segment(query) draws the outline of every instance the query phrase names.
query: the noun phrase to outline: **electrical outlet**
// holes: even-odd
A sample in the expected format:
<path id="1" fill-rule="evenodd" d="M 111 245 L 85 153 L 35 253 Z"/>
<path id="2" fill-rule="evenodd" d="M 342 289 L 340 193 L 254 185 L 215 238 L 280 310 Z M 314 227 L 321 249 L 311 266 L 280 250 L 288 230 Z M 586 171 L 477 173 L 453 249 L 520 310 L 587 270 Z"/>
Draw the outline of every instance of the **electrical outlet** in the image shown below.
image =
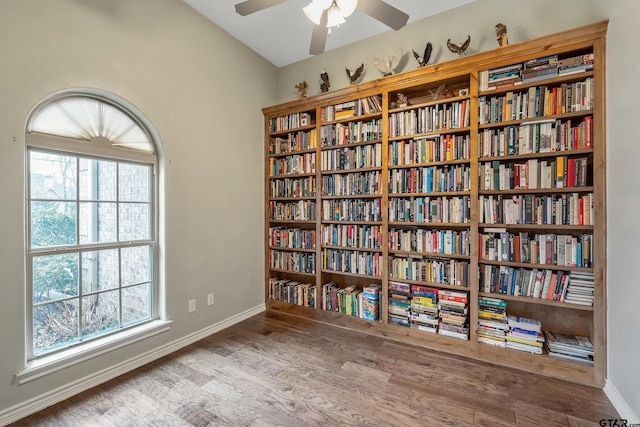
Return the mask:
<path id="1" fill-rule="evenodd" d="M 188 307 L 189 313 L 195 312 L 196 310 L 196 300 L 194 299 L 188 301 Z"/>
<path id="2" fill-rule="evenodd" d="M 208 294 L 207 302 L 208 306 L 210 306 L 214 304 L 214 293 L 209 293 L 211 294 Z"/>

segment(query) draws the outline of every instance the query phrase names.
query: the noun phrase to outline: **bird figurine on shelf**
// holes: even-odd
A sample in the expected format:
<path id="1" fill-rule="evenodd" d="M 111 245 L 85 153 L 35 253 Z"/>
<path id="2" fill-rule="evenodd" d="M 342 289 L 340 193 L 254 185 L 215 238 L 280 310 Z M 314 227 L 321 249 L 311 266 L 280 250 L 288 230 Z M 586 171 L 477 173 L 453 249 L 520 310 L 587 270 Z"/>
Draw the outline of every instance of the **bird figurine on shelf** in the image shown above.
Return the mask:
<path id="1" fill-rule="evenodd" d="M 457 45 L 451 42 L 451 38 L 447 40 L 447 46 L 449 50 L 453 53 L 457 53 L 459 56 L 463 56 L 470 43 L 470 35 L 468 35 L 467 40 L 460 45 Z"/>
<path id="2" fill-rule="evenodd" d="M 413 52 L 415 58 L 418 62 L 418 67 L 424 67 L 428 62 L 430 58 L 432 51 L 432 44 L 429 42 L 427 42 L 424 52 L 423 56 L 421 57 L 414 49 Z"/>
<path id="3" fill-rule="evenodd" d="M 398 65 L 402 57 L 404 49 L 400 48 L 395 51 L 391 57 L 387 56 L 388 57 L 382 58 L 374 57 L 374 65 L 379 71 L 383 73 L 383 77 L 391 75 L 395 73 L 395 69 Z"/>
<path id="4" fill-rule="evenodd" d="M 495 27 L 497 41 L 500 47 L 503 47 L 508 45 L 507 31 L 507 26 L 501 23 L 497 23 Z"/>
<path id="5" fill-rule="evenodd" d="M 301 99 L 306 97 L 308 88 L 308 84 L 305 80 L 295 85 L 295 87 L 299 93 L 299 98 L 301 98 Z"/>
<path id="6" fill-rule="evenodd" d="M 328 92 L 330 85 L 329 76 L 325 69 L 323 69 L 320 75 L 321 81 L 322 81 L 320 85 L 321 91 L 323 93 Z"/>
<path id="7" fill-rule="evenodd" d="M 346 73 L 349 78 L 350 82 L 350 86 L 356 84 L 358 80 L 361 76 L 364 70 L 364 64 L 361 64 L 357 69 L 352 72 L 352 71 L 345 67 Z"/>

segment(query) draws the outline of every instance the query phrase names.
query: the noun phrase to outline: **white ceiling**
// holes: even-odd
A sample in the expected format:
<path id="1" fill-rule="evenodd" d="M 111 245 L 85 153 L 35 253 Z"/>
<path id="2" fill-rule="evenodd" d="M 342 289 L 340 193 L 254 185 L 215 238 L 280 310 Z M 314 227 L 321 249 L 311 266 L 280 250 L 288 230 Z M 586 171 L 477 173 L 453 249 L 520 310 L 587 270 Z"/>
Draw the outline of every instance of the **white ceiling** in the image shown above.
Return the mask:
<path id="1" fill-rule="evenodd" d="M 279 68 L 310 57 L 308 53 L 313 24 L 305 15 L 302 10 L 311 0 L 291 0 L 264 10 L 242 17 L 235 12 L 235 4 L 242 0 L 183 0 L 189 5 Z M 378 34 L 392 29 L 363 13 L 356 11 L 348 18 L 346 23 L 342 25 L 327 38 L 325 52 Z M 475 0 L 384 0 L 389 4 L 401 10 L 409 15 L 409 23 L 446 11 Z"/>

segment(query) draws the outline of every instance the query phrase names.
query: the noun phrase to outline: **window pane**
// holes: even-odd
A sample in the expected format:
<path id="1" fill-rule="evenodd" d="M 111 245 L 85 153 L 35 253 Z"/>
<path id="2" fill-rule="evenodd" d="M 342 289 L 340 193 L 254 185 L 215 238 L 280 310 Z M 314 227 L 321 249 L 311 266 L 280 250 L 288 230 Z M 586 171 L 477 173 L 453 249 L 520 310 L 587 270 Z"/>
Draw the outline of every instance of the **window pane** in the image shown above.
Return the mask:
<path id="1" fill-rule="evenodd" d="M 139 247 L 135 247 L 123 248 L 121 252 L 122 260 L 122 286 L 126 286 L 151 281 L 152 279 L 151 246 L 141 246 Z"/>
<path id="2" fill-rule="evenodd" d="M 121 203 L 119 206 L 119 241 L 138 240 L 150 239 L 150 212 L 149 205 L 145 203 Z"/>
<path id="3" fill-rule="evenodd" d="M 119 320 L 119 290 L 101 293 L 88 296 L 82 299 L 82 318 L 83 322 L 82 333 L 83 338 L 116 329 L 118 328 Z"/>
<path id="4" fill-rule="evenodd" d="M 116 192 L 117 189 L 116 184 L 117 162 L 82 158 L 80 160 L 79 198 L 82 200 L 92 200 L 113 201 L 117 201 Z"/>
<path id="5" fill-rule="evenodd" d="M 75 156 L 66 156 L 62 155 L 30 151 L 30 195 L 31 199 L 75 200 L 76 196 L 76 173 L 77 165 Z"/>
<path id="6" fill-rule="evenodd" d="M 31 243 L 31 247 L 45 247 L 71 245 L 76 244 L 76 204 L 72 202 L 46 202 L 31 202 L 31 218 L 30 223 Z"/>
<path id="7" fill-rule="evenodd" d="M 117 220 L 116 216 L 117 208 L 117 203 L 86 202 L 80 202 L 80 209 L 79 224 L 80 244 L 103 242 L 113 242 L 117 241 Z"/>
<path id="8" fill-rule="evenodd" d="M 151 318 L 151 283 L 145 284 L 122 289 L 122 312 L 122 321 L 124 326 L 146 320 Z"/>
<path id="9" fill-rule="evenodd" d="M 33 350 L 35 355 L 59 347 L 65 346 L 78 341 L 78 299 L 73 299 L 34 307 L 33 322 L 34 327 L 33 332 Z"/>
<path id="10" fill-rule="evenodd" d="M 119 201 L 144 202 L 150 202 L 150 177 L 151 167 L 148 165 L 141 165 L 120 163 L 119 166 Z"/>
<path id="11" fill-rule="evenodd" d="M 34 257 L 32 269 L 33 287 L 33 300 L 34 304 L 78 296 L 78 253 L 69 254 L 50 255 Z"/>
<path id="12" fill-rule="evenodd" d="M 104 250 L 87 252 L 82 252 L 82 292 L 85 294 L 117 288 L 119 284 L 119 258 L 117 249 Z"/>

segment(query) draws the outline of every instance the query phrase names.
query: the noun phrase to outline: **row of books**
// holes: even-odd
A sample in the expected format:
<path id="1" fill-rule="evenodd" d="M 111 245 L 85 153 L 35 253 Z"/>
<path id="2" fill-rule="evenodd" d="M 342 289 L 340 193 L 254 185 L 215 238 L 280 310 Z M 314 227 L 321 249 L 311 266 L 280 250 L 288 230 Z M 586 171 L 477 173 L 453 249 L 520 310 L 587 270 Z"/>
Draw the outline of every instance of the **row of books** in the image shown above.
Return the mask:
<path id="1" fill-rule="evenodd" d="M 315 197 L 316 193 L 316 180 L 315 176 L 307 176 L 309 177 L 275 179 L 269 180 L 269 198 L 275 198 L 300 197 Z"/>
<path id="2" fill-rule="evenodd" d="M 527 224 L 550 225 L 593 225 L 594 216 L 593 205 L 593 193 L 568 193 L 562 194 L 541 195 L 537 194 L 523 194 L 503 197 L 503 194 L 493 195 L 479 195 L 479 217 L 481 223 L 490 224 Z"/>
<path id="3" fill-rule="evenodd" d="M 479 287 L 481 292 L 536 298 L 582 305 L 593 305 L 593 273 L 589 272 L 575 271 L 570 272 L 547 269 L 533 269 L 481 264 L 479 269 L 480 273 Z"/>
<path id="4" fill-rule="evenodd" d="M 570 120 L 562 121 L 558 119 L 523 123 L 518 125 L 512 125 L 501 128 L 484 129 L 478 135 L 480 157 L 514 155 L 566 151 L 593 147 L 592 122 L 592 116 L 586 116 L 578 122 Z"/>
<path id="5" fill-rule="evenodd" d="M 470 153 L 470 137 L 468 134 L 464 135 L 437 135 L 429 137 L 415 138 L 409 140 L 389 141 L 388 152 L 389 166 L 398 166 L 465 159 L 469 159 Z"/>
<path id="6" fill-rule="evenodd" d="M 377 195 L 381 194 L 382 186 L 382 175 L 380 170 L 374 171 L 324 175 L 322 177 L 322 196 L 341 196 L 364 195 Z"/>
<path id="7" fill-rule="evenodd" d="M 361 121 L 355 122 L 329 124 L 321 126 L 320 135 L 321 146 L 325 147 L 358 143 L 380 140 L 382 139 L 382 119 L 376 119 L 366 122 Z"/>
<path id="8" fill-rule="evenodd" d="M 282 154 L 296 151 L 312 149 L 316 147 L 316 136 L 315 129 L 304 131 L 290 132 L 286 138 L 280 137 L 274 137 L 269 139 L 269 155 Z"/>
<path id="9" fill-rule="evenodd" d="M 339 272 L 380 277 L 382 274 L 382 254 L 379 252 L 370 252 L 339 249 L 335 249 L 323 248 L 322 255 L 323 270 L 327 270 Z"/>
<path id="10" fill-rule="evenodd" d="M 377 143 L 370 145 L 360 145 L 353 147 L 346 147 L 335 149 L 322 151 L 321 156 L 321 171 L 330 171 L 361 168 L 373 168 L 382 166 L 382 143 Z"/>
<path id="11" fill-rule="evenodd" d="M 369 199 L 336 199 L 322 200 L 322 221 L 365 221 L 378 222 L 382 220 L 381 202 L 381 198 L 373 198 Z"/>
<path id="12" fill-rule="evenodd" d="M 345 119 L 362 115 L 378 113 L 382 111 L 382 95 L 374 95 L 363 98 L 323 107 L 321 111 L 321 117 L 323 122 Z"/>
<path id="13" fill-rule="evenodd" d="M 315 263 L 316 255 L 312 252 L 296 252 L 282 251 L 270 249 L 269 252 L 269 267 L 272 269 L 285 270 L 295 272 L 315 274 Z"/>
<path id="14" fill-rule="evenodd" d="M 312 117 L 309 113 L 303 112 L 298 113 L 294 113 L 284 116 L 277 117 L 269 119 L 269 132 L 277 132 L 286 131 L 290 129 L 294 129 L 312 124 Z"/>
<path id="15" fill-rule="evenodd" d="M 480 178 L 480 190 L 542 189 L 583 187 L 588 185 L 587 176 L 589 157 L 578 157 L 559 156 L 555 158 L 537 159 L 531 159 L 521 163 L 504 163 L 499 160 L 480 163 L 479 168 Z"/>
<path id="16" fill-rule="evenodd" d="M 389 258 L 389 277 L 393 279 L 410 280 L 464 287 L 467 287 L 470 279 L 469 261 L 435 257 L 431 256 L 401 255 L 397 254 Z"/>
<path id="17" fill-rule="evenodd" d="M 279 247 L 295 249 L 314 249 L 316 245 L 316 234 L 315 230 L 307 230 L 296 228 L 288 228 L 283 226 L 269 227 L 269 246 L 274 247 Z"/>
<path id="18" fill-rule="evenodd" d="M 322 243 L 325 246 L 336 246 L 348 248 L 373 249 L 381 249 L 382 227 L 379 225 L 364 225 L 342 224 L 323 224 L 321 229 Z"/>
<path id="19" fill-rule="evenodd" d="M 462 196 L 446 197 L 442 196 L 434 197 L 396 197 L 389 197 L 389 222 L 430 223 L 451 223 L 464 224 L 470 222 L 470 196 Z"/>
<path id="20" fill-rule="evenodd" d="M 302 200 L 291 202 L 281 202 L 271 200 L 273 201 L 269 201 L 269 219 L 275 221 L 315 221 L 315 214 L 316 206 L 315 201 L 309 200 Z"/>
<path id="21" fill-rule="evenodd" d="M 367 320 L 378 320 L 379 316 L 380 295 L 381 287 L 379 284 L 370 284 L 360 288 L 355 285 L 351 285 L 343 287 L 335 282 L 328 282 L 322 286 L 320 302 L 321 302 L 321 309 L 336 312 L 361 318 Z"/>
<path id="22" fill-rule="evenodd" d="M 449 192 L 460 191 L 469 191 L 471 183 L 470 166 L 466 164 L 459 165 L 430 166 L 426 167 L 414 167 L 403 169 L 393 169 L 389 171 L 389 192 L 393 194 L 414 193 Z"/>
<path id="23" fill-rule="evenodd" d="M 455 230 L 435 230 L 412 227 L 406 228 L 401 228 L 391 227 L 388 232 L 389 246 L 389 250 L 394 251 L 420 252 L 433 255 L 444 254 L 452 255 L 451 254 L 468 256 L 470 253 L 470 232 L 466 230 L 459 231 Z"/>
<path id="24" fill-rule="evenodd" d="M 278 158 L 269 158 L 269 166 L 270 176 L 274 176 L 315 173 L 316 169 L 316 156 L 314 152 L 294 155 Z"/>
<path id="25" fill-rule="evenodd" d="M 269 280 L 269 298 L 294 304 L 307 307 L 316 308 L 317 296 L 315 284 L 305 283 L 293 280 L 271 277 Z"/>
<path id="26" fill-rule="evenodd" d="M 582 267 L 589 268 L 593 266 L 593 255 L 591 249 L 593 245 L 593 234 L 584 233 L 578 236 L 547 233 L 530 235 L 526 232 L 514 233 L 507 232 L 502 229 L 493 229 L 485 228 L 485 233 L 480 233 L 478 241 L 480 259 L 494 261 L 516 262 L 551 265 Z"/>
<path id="27" fill-rule="evenodd" d="M 470 100 L 463 100 L 444 104 L 440 104 L 409 110 L 392 113 L 388 117 L 389 137 L 392 138 L 462 128 L 470 126 Z"/>
<path id="28" fill-rule="evenodd" d="M 479 110 L 479 124 L 498 123 L 515 120 L 530 119 L 574 112 L 587 112 L 593 110 L 594 94 L 594 81 L 591 76 L 582 81 L 567 83 L 563 83 L 550 87 L 545 85 L 529 87 L 525 89 L 510 91 L 500 95 L 483 95 L 478 98 Z"/>
<path id="29" fill-rule="evenodd" d="M 467 340 L 469 336 L 468 317 L 468 293 L 456 291 L 439 289 L 432 287 L 392 281 L 389 285 L 389 302 L 388 315 L 390 324 L 410 327 L 418 330 Z"/>

